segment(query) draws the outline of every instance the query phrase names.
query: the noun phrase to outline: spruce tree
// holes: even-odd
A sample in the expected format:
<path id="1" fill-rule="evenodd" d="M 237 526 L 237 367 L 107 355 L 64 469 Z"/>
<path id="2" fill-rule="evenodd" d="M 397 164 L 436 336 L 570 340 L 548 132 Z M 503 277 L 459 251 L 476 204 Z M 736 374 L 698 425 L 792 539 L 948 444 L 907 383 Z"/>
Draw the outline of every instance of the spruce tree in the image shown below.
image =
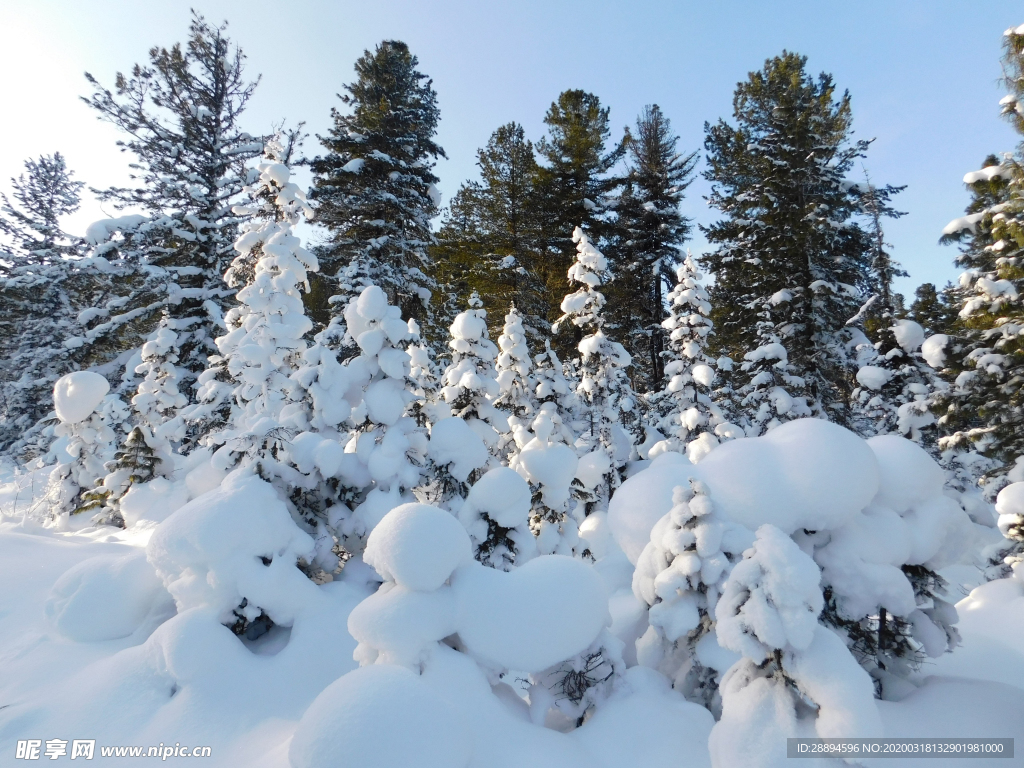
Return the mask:
<path id="1" fill-rule="evenodd" d="M 924 283 L 916 288 L 914 300 L 911 304 L 907 316 L 922 326 L 927 336 L 952 333 L 959 309 L 955 287 L 949 282 L 940 293 L 932 283 Z"/>
<path id="2" fill-rule="evenodd" d="M 1024 250 L 1024 156 L 1019 146 L 1016 153 L 1002 158 L 989 157 L 982 169 L 963 177 L 973 196 L 966 215 L 948 224 L 944 231 L 944 240 L 962 244 L 957 263 L 964 269 L 959 282 L 961 305 L 958 324 L 944 349 L 944 374 L 953 385 L 938 397 L 935 410 L 946 437 L 940 443 L 944 449 L 974 449 L 995 462 L 996 467 L 987 474 L 997 489 L 1019 456 L 1024 455 L 1024 431 L 1021 414 L 1021 378 L 1024 374 L 1024 345 L 1020 342 L 1024 320 L 1020 297 L 1024 290 L 1024 274 L 1021 267 Z M 1003 112 L 1020 135 L 1024 137 L 1024 120 L 1019 113 L 1019 105 L 1024 103 L 1024 31 L 1018 28 L 1006 31 L 1004 60 L 1005 82 L 1010 92 L 1002 101 Z"/>
<path id="3" fill-rule="evenodd" d="M 311 312 L 319 322 L 326 323 L 328 291 L 339 294 L 334 304 L 340 307 L 371 283 L 380 286 L 405 317 L 423 317 L 430 294 L 428 247 L 435 241 L 429 223 L 436 214 L 440 198 L 433 169 L 437 158 L 447 156 L 434 139 L 440 115 L 431 81 L 417 69 L 418 61 L 404 42 L 390 40 L 382 42 L 355 62 L 356 80 L 345 86 L 341 99 L 348 112 L 332 109 L 332 125 L 326 136 L 319 137 L 327 152 L 310 162 L 314 176 L 312 194 L 318 223 L 328 230 L 327 240 L 316 250 L 325 280 L 317 289 L 320 295 Z"/>
<path id="4" fill-rule="evenodd" d="M 611 135 L 608 107 L 602 107 L 597 96 L 581 90 L 563 91 L 545 114 L 547 134 L 537 145 L 537 151 L 543 162 L 538 170 L 537 187 L 541 215 L 545 289 L 551 298 L 548 320 L 556 320 L 561 314 L 554 297 L 562 296 L 573 289 L 566 276 L 575 258 L 575 246 L 569 235 L 579 226 L 599 242 L 611 233 L 610 196 L 622 181 L 612 171 L 626 153 L 626 137 L 610 150 L 605 147 Z M 577 336 L 559 340 L 558 351 L 567 352 L 579 341 Z"/>
<path id="5" fill-rule="evenodd" d="M 470 290 L 477 290 L 486 306 L 494 308 L 514 303 L 523 315 L 524 329 L 530 341 L 539 341 L 548 333 L 550 301 L 544 290 L 544 256 L 541 244 L 541 226 L 537 184 L 538 167 L 533 146 L 518 123 L 509 123 L 498 128 L 476 155 L 481 180 L 464 183 L 453 198 L 445 214 L 433 254 L 433 273 L 447 303 L 435 310 L 434 326 L 447 328 Z M 499 314 L 495 312 L 491 332 L 500 333 Z"/>
<path id="6" fill-rule="evenodd" d="M 133 156 L 132 186 L 98 191 L 100 199 L 118 208 L 143 212 L 95 224 L 86 235 L 96 247 L 92 257 L 114 262 L 119 286 L 119 303 L 100 309 L 81 341 L 92 349 L 90 362 L 104 362 L 126 349 L 141 346 L 166 310 L 178 325 L 181 367 L 187 374 L 183 389 L 190 392 L 191 379 L 205 368 L 207 355 L 218 353 L 213 340 L 224 324 L 223 314 L 232 303 L 232 291 L 222 278 L 233 257 L 233 243 L 242 217 L 231 210 L 247 181 L 246 161 L 259 155 L 263 143 L 242 130 L 238 122 L 257 84 L 244 76 L 244 54 L 226 35 L 226 25 L 212 26 L 194 12 L 186 45 L 151 48 L 148 65 L 135 65 L 129 74 L 117 73 L 113 91 L 104 87 L 90 74 L 85 75 L 95 92 L 83 101 L 127 136 L 118 145 Z"/>
<path id="7" fill-rule="evenodd" d="M 516 450 L 515 434 L 517 430 L 527 429 L 536 412 L 536 404 L 533 398 L 533 380 L 531 374 L 531 362 L 521 315 L 513 304 L 505 318 L 505 324 L 498 340 L 499 352 L 495 366 L 498 394 L 493 404 L 508 414 L 509 431 L 502 436 L 502 450 L 507 461 L 510 453 Z"/>
<path id="8" fill-rule="evenodd" d="M 691 182 L 697 159 L 697 152 L 682 154 L 677 149 L 678 137 L 673 135 L 670 122 L 655 103 L 646 107 L 637 120 L 635 133 L 629 137 L 625 185 L 616 207 L 617 215 L 613 247 L 609 249 L 614 280 L 608 288 L 608 312 L 614 319 L 619 337 L 635 361 L 636 377 L 645 391 L 658 389 L 664 377 L 662 353 L 665 343 L 661 324 L 664 314 L 664 292 L 674 284 L 675 271 L 681 259 L 680 247 L 689 235 L 691 222 L 678 211 L 684 192 Z"/>
<path id="9" fill-rule="evenodd" d="M 850 141 L 852 115 L 849 93 L 837 97 L 831 77 L 824 73 L 813 79 L 805 70 L 806 58 L 784 51 L 738 85 L 733 99 L 735 126 L 723 121 L 706 126 L 707 178 L 713 185 L 709 200 L 725 217 L 704 230 L 714 249 L 702 261 L 716 275 L 712 299 L 717 342 L 731 358 L 744 360 L 735 385 L 751 415 L 751 435 L 784 420 L 811 415 L 847 422 L 845 403 L 852 388 L 852 372 L 845 348 L 850 336 L 845 323 L 856 314 L 867 286 L 872 255 L 871 236 L 857 221 L 866 212 L 863 188 L 845 180 L 854 163 L 866 153 L 868 141 Z M 895 188 L 881 186 L 872 197 L 882 213 Z"/>

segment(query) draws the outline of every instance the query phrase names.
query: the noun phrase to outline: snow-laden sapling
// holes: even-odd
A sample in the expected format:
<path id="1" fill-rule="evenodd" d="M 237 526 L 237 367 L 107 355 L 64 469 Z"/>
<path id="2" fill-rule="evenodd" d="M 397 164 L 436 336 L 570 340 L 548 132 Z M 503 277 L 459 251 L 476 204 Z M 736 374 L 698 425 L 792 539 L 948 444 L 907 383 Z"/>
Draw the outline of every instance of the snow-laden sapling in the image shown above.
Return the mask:
<path id="1" fill-rule="evenodd" d="M 554 326 L 569 322 L 585 334 L 578 346 L 581 357 L 580 381 L 577 390 L 580 401 L 578 451 L 582 454 L 580 469 L 586 469 L 579 478 L 590 497 L 586 503 L 586 513 L 607 508 L 608 499 L 621 482 L 620 473 L 630 455 L 633 440 L 623 425 L 635 421 L 636 401 L 626 371 L 632 360 L 623 346 L 605 335 L 604 296 L 597 289 L 610 278 L 608 261 L 578 226 L 573 233 L 573 241 L 577 243 L 577 256 L 568 273 L 569 282 L 579 286 L 575 292 L 566 296 L 561 303 L 562 316 Z"/>
<path id="2" fill-rule="evenodd" d="M 537 549 L 535 538 L 530 528 L 531 490 L 527 482 L 511 468 L 497 467 L 487 472 L 473 485 L 458 512 L 458 518 L 466 527 L 474 547 L 474 555 L 478 561 L 490 567 L 508 571 L 515 565 L 520 565 L 536 555 Z"/>
<path id="3" fill-rule="evenodd" d="M 498 340 L 499 352 L 495 367 L 499 390 L 493 404 L 508 414 L 509 432 L 502 435 L 500 450 L 507 455 L 518 450 L 514 436 L 517 428 L 521 429 L 529 423 L 536 411 L 536 405 L 533 399 L 533 383 L 531 375 L 531 362 L 521 315 L 513 304 L 506 316 L 504 328 Z"/>
<path id="4" fill-rule="evenodd" d="M 726 579 L 749 539 L 739 528 L 718 516 L 702 482 L 691 479 L 688 485 L 676 487 L 673 492 L 674 507 L 652 529 L 651 540 L 641 553 L 633 577 L 633 591 L 637 598 L 649 606 L 647 631 L 637 642 L 638 663 L 663 672 L 686 697 L 715 711 L 721 710 L 717 684 L 724 671 L 712 652 L 717 645 L 715 633 L 715 609 Z"/>
<path id="5" fill-rule="evenodd" d="M 709 743 L 714 768 L 787 765 L 785 737 L 812 736 L 823 738 L 878 738 L 882 732 L 872 681 L 837 635 L 817 622 L 824 604 L 820 584 L 821 575 L 816 563 L 779 529 L 767 523 L 758 529 L 756 543 L 733 568 L 716 608 L 718 643 L 744 657 L 728 670 L 721 680 L 722 716 L 712 731 Z"/>
<path id="6" fill-rule="evenodd" d="M 105 496 L 89 494 L 106 474 L 106 463 L 113 460 L 120 432 L 125 429 L 130 414 L 124 403 L 114 395 L 108 395 L 109 385 L 105 378 L 91 371 L 80 371 L 61 377 L 54 386 L 54 406 L 59 423 L 54 431 L 58 439 L 53 448 L 59 460 L 50 474 L 46 493 L 35 506 L 35 514 L 53 520 L 59 528 L 80 527 L 92 521 L 93 514 L 83 514 L 101 509 Z"/>

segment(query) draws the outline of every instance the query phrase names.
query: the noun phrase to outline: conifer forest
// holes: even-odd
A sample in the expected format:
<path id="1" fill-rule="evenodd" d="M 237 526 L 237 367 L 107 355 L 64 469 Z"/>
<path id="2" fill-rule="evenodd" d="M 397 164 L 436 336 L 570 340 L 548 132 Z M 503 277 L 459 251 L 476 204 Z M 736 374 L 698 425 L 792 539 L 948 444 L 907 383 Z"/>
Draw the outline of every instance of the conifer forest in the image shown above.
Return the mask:
<path id="1" fill-rule="evenodd" d="M 769 768 L 856 765 L 1022 765 L 1024 749 L 1024 25 L 990 32 L 1004 74 L 989 117 L 1017 135 L 947 184 L 970 195 L 937 239 L 960 277 L 899 292 L 910 278 L 887 234 L 905 212 L 903 184 L 872 173 L 873 137 L 854 134 L 854 101 L 842 80 L 795 50 L 748 62 L 725 115 L 673 115 L 652 102 L 627 121 L 588 89 L 563 89 L 534 123 L 496 121 L 469 180 L 440 179 L 442 101 L 416 50 L 399 39 L 368 40 L 346 83 L 312 82 L 338 95 L 321 132 L 291 117 L 263 126 L 246 112 L 261 84 L 233 27 L 195 11 L 179 43 L 154 28 L 148 57 L 81 79 L 82 103 L 115 133 L 131 174 L 124 186 L 94 187 L 59 150 L 26 159 L 0 199 L 0 765 L 82 758 L 113 766 L 152 756 L 231 768 Z M 74 235 L 67 221 L 91 200 L 109 214 Z M 703 144 L 688 146 L 678 133 L 681 120 L 703 123 Z M 683 203 L 696 194 L 709 206 L 707 222 L 693 221 Z"/>

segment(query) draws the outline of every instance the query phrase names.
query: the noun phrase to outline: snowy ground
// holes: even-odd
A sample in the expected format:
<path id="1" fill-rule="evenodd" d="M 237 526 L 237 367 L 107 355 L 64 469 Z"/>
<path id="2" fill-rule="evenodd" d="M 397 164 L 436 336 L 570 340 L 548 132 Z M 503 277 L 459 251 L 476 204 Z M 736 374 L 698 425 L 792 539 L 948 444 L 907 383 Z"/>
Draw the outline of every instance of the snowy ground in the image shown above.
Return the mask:
<path id="1" fill-rule="evenodd" d="M 111 528 L 67 535 L 11 523 L 0 525 L 0 764 L 9 765 L 18 739 L 96 739 L 99 746 L 177 744 L 212 746 L 212 757 L 202 764 L 283 768 L 287 767 L 289 743 L 300 718 L 318 693 L 341 675 L 357 667 L 351 656 L 356 644 L 345 628 L 349 612 L 364 595 L 341 582 L 318 587 L 324 596 L 317 624 L 303 638 L 271 638 L 259 647 L 248 647 L 226 629 L 217 637 L 190 637 L 181 631 L 176 642 L 194 645 L 185 652 L 166 654 L 161 660 L 155 642 L 159 623 L 175 610 L 168 599 L 159 600 L 159 585 L 139 574 L 102 584 L 94 581 L 88 605 L 92 614 L 66 618 L 65 632 L 86 638 L 90 634 L 110 634 L 109 625 L 119 622 L 123 632 L 138 624 L 126 637 L 77 641 L 61 634 L 46 613 L 52 590 L 63 574 L 91 557 L 110 561 L 139 558 L 153 528 L 111 533 Z M 1015 737 L 1018 748 L 1024 747 L 1024 586 L 1008 579 L 977 588 L 958 604 L 964 646 L 924 669 L 921 687 L 899 702 L 879 702 L 887 736 Z M 508 743 L 502 748 L 509 760 L 473 764 L 627 767 L 652 765 L 708 766 L 707 734 L 713 722 L 706 712 L 653 682 L 641 679 L 647 671 L 634 670 L 636 693 L 611 707 L 570 736 L 530 724 L 528 717 L 507 717 L 478 710 L 463 714 L 504 729 Z M 994 764 L 986 761 L 901 760 L 898 765 L 1024 765 L 1024 756 Z M 443 695 L 454 678 L 470 676 L 470 669 L 433 681 Z M 97 753 L 94 764 L 124 764 L 125 758 L 103 758 Z M 443 664 L 458 667 L 460 654 L 451 653 Z M 178 669 L 161 669 L 162 661 L 171 655 Z M 458 681 L 468 688 L 476 681 Z"/>

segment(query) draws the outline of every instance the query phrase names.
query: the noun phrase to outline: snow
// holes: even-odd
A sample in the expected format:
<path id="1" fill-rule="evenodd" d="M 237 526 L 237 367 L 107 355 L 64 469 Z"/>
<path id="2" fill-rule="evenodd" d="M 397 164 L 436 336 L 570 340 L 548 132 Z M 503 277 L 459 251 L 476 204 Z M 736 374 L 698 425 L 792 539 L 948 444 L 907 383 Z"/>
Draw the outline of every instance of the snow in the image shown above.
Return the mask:
<path id="1" fill-rule="evenodd" d="M 453 477 L 464 482 L 472 471 L 486 465 L 488 458 L 487 447 L 479 436 L 463 419 L 456 417 L 447 417 L 432 425 L 428 452 L 431 458 L 438 465 L 447 465 Z"/>
<path id="2" fill-rule="evenodd" d="M 507 528 L 514 528 L 524 525 L 527 521 L 531 506 L 531 493 L 528 483 L 515 471 L 506 467 L 498 467 L 487 472 L 472 486 L 464 504 L 459 511 L 459 518 L 466 524 L 480 514 L 485 514 L 498 525 Z"/>
<path id="3" fill-rule="evenodd" d="M 89 642 L 122 638 L 131 635 L 148 620 L 155 626 L 175 613 L 174 603 L 142 551 L 118 556 L 100 555 L 83 561 L 65 571 L 53 586 L 45 605 L 46 616 L 62 636 L 77 642 Z"/>
<path id="4" fill-rule="evenodd" d="M 921 353 L 928 365 L 937 370 L 941 370 L 945 365 L 945 349 L 950 340 L 948 335 L 942 334 L 934 334 L 924 341 L 921 348 Z"/>
<path id="5" fill-rule="evenodd" d="M 549 555 L 536 558 L 508 573 L 473 564 L 461 567 L 453 574 L 451 582 L 457 604 L 459 636 L 471 653 L 496 666 L 530 672 L 539 672 L 586 649 L 598 635 L 608 619 L 607 597 L 600 578 L 591 566 L 579 560 L 559 555 Z"/>
<path id="6" fill-rule="evenodd" d="M 370 534 L 363 557 L 365 562 L 376 570 L 383 580 L 395 582 L 411 590 L 429 592 L 440 588 L 458 567 L 471 561 L 470 542 L 465 530 L 452 515 L 437 508 L 423 504 L 412 503 L 399 506 L 387 513 Z"/>
<path id="7" fill-rule="evenodd" d="M 892 328 L 898 344 L 908 353 L 913 353 L 922 345 L 925 340 L 924 329 L 917 323 L 911 320 L 906 319 L 896 320 L 895 324 Z"/>
<path id="8" fill-rule="evenodd" d="M 875 391 L 879 390 L 893 377 L 893 372 L 887 369 L 876 366 L 867 365 L 860 368 L 856 375 L 857 382 L 868 389 Z"/>
<path id="9" fill-rule="evenodd" d="M 386 665 L 375 665 L 356 670 L 335 681 L 320 694 L 305 713 L 296 730 L 289 749 L 289 760 L 292 768 L 334 768 L 342 755 L 345 765 L 371 768 L 466 768 L 470 762 L 471 743 L 450 705 L 438 695 L 417 675 L 401 667 Z"/>
<path id="10" fill-rule="evenodd" d="M 103 376 L 89 371 L 78 371 L 61 377 L 54 385 L 54 407 L 58 417 L 64 423 L 73 424 L 83 421 L 96 411 L 109 391 L 109 384 Z"/>

